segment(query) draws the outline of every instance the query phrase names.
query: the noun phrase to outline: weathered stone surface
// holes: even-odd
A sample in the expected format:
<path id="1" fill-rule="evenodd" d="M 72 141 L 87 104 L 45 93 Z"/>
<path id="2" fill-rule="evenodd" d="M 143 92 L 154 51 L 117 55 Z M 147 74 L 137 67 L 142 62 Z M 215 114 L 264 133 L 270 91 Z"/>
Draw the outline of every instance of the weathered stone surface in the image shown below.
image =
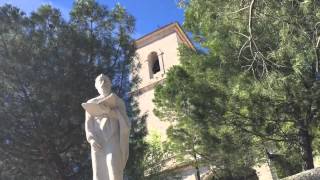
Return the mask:
<path id="1" fill-rule="evenodd" d="M 306 171 L 300 173 L 283 179 L 281 180 L 320 180 L 320 168 L 317 168 L 313 169 Z"/>
<path id="2" fill-rule="evenodd" d="M 129 135 L 130 129 L 129 120 L 127 116 L 124 102 L 118 96 L 111 92 L 111 80 L 106 76 L 102 74 L 96 77 L 95 86 L 101 96 L 90 99 L 88 102 L 81 104 L 86 111 L 85 129 L 86 133 L 86 137 L 91 146 L 91 154 L 93 174 L 93 180 L 123 180 L 123 171 L 128 159 L 129 147 Z"/>

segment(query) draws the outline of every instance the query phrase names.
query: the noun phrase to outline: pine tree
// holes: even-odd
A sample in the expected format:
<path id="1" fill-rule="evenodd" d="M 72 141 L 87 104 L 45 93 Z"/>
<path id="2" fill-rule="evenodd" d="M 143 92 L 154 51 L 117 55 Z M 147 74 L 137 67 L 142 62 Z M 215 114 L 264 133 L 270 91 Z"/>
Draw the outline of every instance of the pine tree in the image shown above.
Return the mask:
<path id="1" fill-rule="evenodd" d="M 94 86 L 94 79 L 98 74 L 103 73 L 107 75 L 112 79 L 114 90 L 118 95 L 126 100 L 128 107 L 133 101 L 128 94 L 131 88 L 136 82 L 136 77 L 130 80 L 129 73 L 135 69 L 132 62 L 135 55 L 135 46 L 130 35 L 134 30 L 134 18 L 118 5 L 111 10 L 92 0 L 75 1 L 69 22 L 63 18 L 59 10 L 47 5 L 42 6 L 28 16 L 17 8 L 10 5 L 0 6 L 0 101 L 3 105 L 0 109 L 1 120 L 0 143 L 1 178 L 14 179 L 91 179 L 91 170 L 90 149 L 84 135 L 84 111 L 79 104 L 97 95 Z M 131 146 L 139 146 L 130 153 L 135 155 L 135 151 L 143 149 L 143 139 L 144 134 L 143 121 L 137 115 L 135 107 L 128 109 L 133 126 L 131 140 Z M 131 159 L 140 163 L 143 156 L 143 150 Z M 129 163 L 127 169 L 134 168 L 129 166 L 135 165 Z"/>
<path id="2" fill-rule="evenodd" d="M 180 57 L 181 65 L 171 68 L 168 72 L 164 83 L 156 88 L 155 97 L 154 101 L 157 107 L 155 111 L 156 115 L 162 120 L 175 122 L 167 131 L 168 137 L 172 150 L 180 162 L 189 163 L 196 169 L 198 179 L 200 178 L 199 167 L 213 167 L 211 171 L 217 179 L 255 178 L 254 171 L 250 169 L 256 164 L 255 160 L 257 156 L 254 138 L 246 134 L 227 124 L 225 116 L 228 111 L 228 93 L 226 85 L 223 80 L 229 75 L 218 68 L 219 60 L 208 58 L 205 54 L 185 48 L 180 50 Z"/>
<path id="3" fill-rule="evenodd" d="M 294 151 L 300 154 L 300 162 L 304 170 L 314 168 L 313 155 L 315 154 L 313 142 L 318 140 L 317 136 L 319 124 L 319 59 L 319 9 L 319 1 L 286 0 L 280 1 L 273 0 L 269 1 L 247 0 L 240 1 L 226 0 L 215 0 L 211 1 L 197 0 L 189 1 L 181 1 L 181 5 L 185 8 L 185 18 L 184 27 L 192 33 L 194 38 L 205 50 L 207 56 L 215 66 L 206 65 L 209 67 L 205 71 L 217 71 L 224 75 L 218 76 L 220 80 L 207 75 L 206 82 L 212 86 L 221 82 L 226 85 L 225 91 L 227 98 L 225 118 L 228 125 L 235 127 L 240 131 L 250 134 L 259 139 L 260 145 L 270 141 L 278 145 L 279 153 L 285 154 Z M 193 68 L 190 74 L 198 71 Z"/>

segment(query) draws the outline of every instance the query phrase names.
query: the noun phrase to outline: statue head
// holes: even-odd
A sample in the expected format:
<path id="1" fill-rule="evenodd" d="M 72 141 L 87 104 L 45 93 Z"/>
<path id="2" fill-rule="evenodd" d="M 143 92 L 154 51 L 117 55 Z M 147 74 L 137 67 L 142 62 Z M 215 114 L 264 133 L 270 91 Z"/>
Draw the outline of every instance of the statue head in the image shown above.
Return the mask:
<path id="1" fill-rule="evenodd" d="M 95 87 L 100 95 L 102 95 L 106 96 L 110 94 L 111 92 L 111 88 L 112 84 L 109 78 L 107 78 L 109 77 L 103 74 L 100 74 L 100 76 L 99 74 L 95 80 Z"/>

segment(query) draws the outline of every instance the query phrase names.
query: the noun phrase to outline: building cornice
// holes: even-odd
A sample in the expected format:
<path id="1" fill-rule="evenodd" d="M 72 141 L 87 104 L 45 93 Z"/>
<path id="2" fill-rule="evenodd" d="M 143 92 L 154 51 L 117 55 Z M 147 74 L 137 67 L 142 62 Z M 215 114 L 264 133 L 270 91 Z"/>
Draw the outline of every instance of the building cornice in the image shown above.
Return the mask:
<path id="1" fill-rule="evenodd" d="M 145 93 L 146 92 L 151 90 L 154 89 L 155 86 L 159 84 L 163 83 L 164 79 L 160 79 L 162 80 L 159 80 L 148 85 L 138 89 L 131 92 L 130 95 L 136 96 L 140 96 L 140 95 Z"/>
<path id="2" fill-rule="evenodd" d="M 193 44 L 181 27 L 178 22 L 173 22 L 175 23 L 171 23 L 160 28 L 139 38 L 135 41 L 137 49 L 141 48 L 149 44 L 167 36 L 175 32 L 184 44 L 188 46 L 190 48 L 194 50 L 195 50 L 195 48 Z"/>

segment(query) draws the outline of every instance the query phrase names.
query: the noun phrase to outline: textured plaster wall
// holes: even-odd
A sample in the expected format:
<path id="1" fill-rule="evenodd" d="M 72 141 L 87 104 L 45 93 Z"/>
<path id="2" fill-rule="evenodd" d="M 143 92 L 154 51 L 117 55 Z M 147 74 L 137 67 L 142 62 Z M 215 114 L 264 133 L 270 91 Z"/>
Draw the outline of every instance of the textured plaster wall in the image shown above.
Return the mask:
<path id="1" fill-rule="evenodd" d="M 173 33 L 159 40 L 145 46 L 137 50 L 138 58 L 135 60 L 140 62 L 141 68 L 139 72 L 139 76 L 142 80 L 139 85 L 139 89 L 147 86 L 164 78 L 165 78 L 165 72 L 174 65 L 179 64 L 178 49 L 178 38 L 176 33 Z M 154 131 L 160 133 L 163 138 L 166 138 L 166 130 L 170 124 L 167 122 L 160 121 L 153 113 L 154 105 L 152 101 L 154 97 L 154 91 L 153 89 L 143 93 L 137 97 L 139 104 L 140 109 L 142 114 L 146 113 L 148 114 L 147 123 L 146 121 L 148 131 Z M 160 66 L 160 72 L 154 75 L 154 77 L 150 79 L 148 59 L 148 55 L 152 52 L 157 52 L 159 60 Z"/>
<path id="2" fill-rule="evenodd" d="M 259 180 L 271 180 L 273 179 L 270 168 L 268 164 L 269 163 L 265 163 L 258 165 L 253 168 L 256 170 L 257 175 L 259 178 Z"/>
<path id="3" fill-rule="evenodd" d="M 152 83 L 164 78 L 164 72 L 167 72 L 168 69 L 174 65 L 175 65 L 179 64 L 178 49 L 178 40 L 176 32 L 171 34 L 159 40 L 145 46 L 137 50 L 138 57 L 139 58 L 135 60 L 141 62 L 141 68 L 139 74 L 142 79 L 142 81 L 139 86 L 139 88 L 144 87 Z M 152 51 L 156 52 L 159 56 L 160 69 L 161 69 L 159 73 L 156 74 L 154 78 L 150 79 L 149 70 L 148 60 L 148 56 Z M 163 52 L 163 55 L 160 54 Z"/>
<path id="4" fill-rule="evenodd" d="M 137 98 L 138 102 L 139 102 L 139 106 L 142 113 L 147 113 L 148 115 L 146 123 L 148 131 L 150 132 L 153 131 L 157 132 L 162 136 L 160 137 L 166 138 L 166 130 L 169 126 L 170 124 L 167 122 L 161 121 L 155 116 L 153 112 L 154 106 L 152 100 L 154 97 L 154 90 L 151 90 L 144 93 Z"/>

